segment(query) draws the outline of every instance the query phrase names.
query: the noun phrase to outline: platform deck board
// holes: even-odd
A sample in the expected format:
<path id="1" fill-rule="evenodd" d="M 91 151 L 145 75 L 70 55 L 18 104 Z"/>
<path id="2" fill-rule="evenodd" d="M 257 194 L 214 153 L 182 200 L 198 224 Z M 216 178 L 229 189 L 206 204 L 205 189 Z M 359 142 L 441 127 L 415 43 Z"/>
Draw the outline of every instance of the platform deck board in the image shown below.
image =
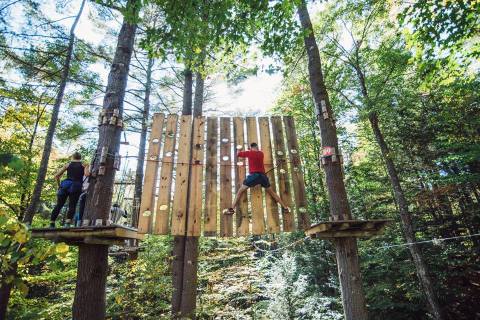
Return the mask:
<path id="1" fill-rule="evenodd" d="M 223 214 L 223 211 L 231 206 L 232 202 L 232 150 L 231 124 L 231 118 L 225 117 L 221 117 L 220 120 L 220 233 L 221 237 L 233 237 L 233 216 Z"/>
<path id="2" fill-rule="evenodd" d="M 245 150 L 245 132 L 244 128 L 245 122 L 244 118 L 238 117 L 234 117 L 233 121 L 234 127 L 234 142 L 235 146 L 234 151 L 234 160 L 236 165 L 235 170 L 235 193 L 241 187 L 246 177 L 246 159 L 242 158 L 238 158 L 238 152 Z M 250 225 L 248 209 L 248 202 L 247 193 L 244 193 L 240 199 L 236 209 L 236 236 L 248 236 L 249 234 Z"/>
<path id="3" fill-rule="evenodd" d="M 262 187 L 258 185 L 249 189 L 250 193 L 250 204 L 252 215 L 252 235 L 260 235 L 265 233 L 265 223 L 263 201 Z M 255 117 L 246 117 L 247 131 L 247 137 L 249 145 L 254 142 L 259 143 L 257 131 L 257 122 Z"/>
<path id="4" fill-rule="evenodd" d="M 187 197 L 189 181 L 190 159 L 191 148 L 192 116 L 181 116 L 178 149 L 175 183 L 175 190 L 173 199 L 172 216 L 172 235 L 185 235 L 186 233 Z"/>
<path id="5" fill-rule="evenodd" d="M 272 149 L 272 145 L 270 135 L 270 123 L 268 117 L 259 117 L 258 119 L 260 135 L 261 150 L 263 151 L 264 155 L 264 162 L 266 174 L 269 179 L 272 190 L 276 192 L 276 187 L 275 174 L 273 162 Z M 280 223 L 278 205 L 276 201 L 272 196 L 265 192 L 265 196 L 267 224 L 267 233 L 280 233 Z"/>
<path id="6" fill-rule="evenodd" d="M 142 198 L 139 213 L 139 223 L 138 227 L 140 233 L 147 233 L 152 232 L 152 226 L 153 216 L 155 209 L 155 198 L 156 178 L 158 173 L 159 163 L 159 157 L 164 119 L 164 114 L 155 113 L 153 117 L 152 131 L 151 132 L 149 142 L 149 147 L 146 159 L 146 168 L 144 178 L 144 184 L 142 194 Z"/>
<path id="7" fill-rule="evenodd" d="M 169 233 L 170 227 L 170 219 L 172 180 L 174 165 L 173 161 L 175 157 L 175 148 L 177 132 L 178 119 L 178 115 L 172 114 L 167 116 L 163 153 L 161 165 L 160 179 L 155 216 L 154 233 L 164 235 Z"/>
<path id="8" fill-rule="evenodd" d="M 295 198 L 296 209 L 298 229 L 304 230 L 310 226 L 310 221 L 307 212 L 307 201 L 305 188 L 305 184 L 300 156 L 300 153 L 297 135 L 293 117 L 289 116 L 284 116 L 283 118 L 285 126 L 286 137 L 288 153 L 290 159 L 291 167 L 292 182 Z"/>
<path id="9" fill-rule="evenodd" d="M 288 171 L 289 171 L 288 166 L 285 147 L 283 126 L 281 117 L 276 116 L 271 118 L 273 137 L 275 152 L 275 161 L 279 187 L 279 195 L 283 201 L 288 207 L 292 208 L 292 197 Z M 295 230 L 295 226 L 293 213 L 292 211 L 288 213 L 282 213 L 283 227 L 283 232 L 290 232 Z"/>
<path id="10" fill-rule="evenodd" d="M 217 232 L 217 222 L 218 202 L 217 204 L 218 196 L 217 190 L 218 184 L 217 185 L 218 162 L 217 156 L 218 154 L 217 150 L 218 144 L 218 118 L 214 117 L 209 117 L 207 121 L 207 131 L 206 162 L 205 185 L 205 194 L 204 225 L 204 235 L 209 237 L 216 236 Z"/>
<path id="11" fill-rule="evenodd" d="M 195 117 L 193 120 L 192 147 L 192 154 L 189 193 L 188 218 L 187 221 L 187 236 L 200 236 L 201 230 L 201 220 L 203 200 L 203 169 L 204 165 L 205 137 L 205 117 Z"/>

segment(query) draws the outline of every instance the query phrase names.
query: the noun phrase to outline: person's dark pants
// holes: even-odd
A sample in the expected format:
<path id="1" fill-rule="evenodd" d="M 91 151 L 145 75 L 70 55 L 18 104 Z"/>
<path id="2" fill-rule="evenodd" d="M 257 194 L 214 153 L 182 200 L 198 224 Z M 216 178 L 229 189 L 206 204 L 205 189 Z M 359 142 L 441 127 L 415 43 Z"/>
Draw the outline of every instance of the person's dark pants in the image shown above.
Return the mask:
<path id="1" fill-rule="evenodd" d="M 68 219 L 72 220 L 74 216 L 77 203 L 81 194 L 81 192 L 68 193 L 69 192 L 58 192 L 57 195 L 57 202 L 51 214 L 51 221 L 55 221 L 57 218 L 67 199 L 69 200 L 69 203 L 67 215 L 67 219 Z"/>
<path id="2" fill-rule="evenodd" d="M 83 220 L 83 218 L 86 202 L 87 193 L 85 192 L 84 192 L 80 195 L 79 202 L 79 213 L 78 220 L 81 221 Z"/>

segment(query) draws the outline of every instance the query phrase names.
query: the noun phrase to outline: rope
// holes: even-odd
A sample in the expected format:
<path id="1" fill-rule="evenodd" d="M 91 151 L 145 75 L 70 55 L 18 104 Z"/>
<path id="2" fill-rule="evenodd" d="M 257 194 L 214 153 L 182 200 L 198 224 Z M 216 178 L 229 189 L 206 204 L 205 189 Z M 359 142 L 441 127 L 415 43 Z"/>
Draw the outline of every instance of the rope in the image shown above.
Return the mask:
<path id="1" fill-rule="evenodd" d="M 395 247 L 405 247 L 418 244 L 429 243 L 433 243 L 434 245 L 438 245 L 443 241 L 453 240 L 454 239 L 471 238 L 475 237 L 480 236 L 480 232 L 475 234 L 463 236 L 450 237 L 442 238 L 436 238 L 429 240 L 420 241 L 408 243 L 399 244 L 393 245 L 389 245 L 376 248 L 377 249 L 387 249 Z"/>
<path id="2" fill-rule="evenodd" d="M 253 246 L 254 246 L 256 250 L 263 252 L 271 253 L 281 251 L 297 245 L 298 244 L 302 242 L 306 242 L 311 238 L 307 236 L 307 237 L 297 240 L 283 247 L 278 248 L 274 249 L 268 250 L 263 249 L 257 246 L 255 242 L 253 242 Z"/>
<path id="3" fill-rule="evenodd" d="M 389 245 L 380 247 L 370 248 L 371 249 L 388 249 L 396 247 L 405 247 L 418 244 L 428 243 L 432 243 L 435 245 L 439 245 L 443 241 L 453 240 L 456 239 L 471 238 L 480 236 L 480 233 L 469 235 L 452 237 L 440 238 L 436 238 L 428 240 L 414 242 L 412 243 L 406 243 L 393 245 Z M 281 251 L 293 247 L 302 242 L 306 243 L 311 237 L 307 237 L 297 240 L 283 247 L 278 248 L 274 249 L 268 250 L 263 249 L 257 246 L 255 242 L 252 243 L 255 249 L 262 252 L 271 253 Z"/>

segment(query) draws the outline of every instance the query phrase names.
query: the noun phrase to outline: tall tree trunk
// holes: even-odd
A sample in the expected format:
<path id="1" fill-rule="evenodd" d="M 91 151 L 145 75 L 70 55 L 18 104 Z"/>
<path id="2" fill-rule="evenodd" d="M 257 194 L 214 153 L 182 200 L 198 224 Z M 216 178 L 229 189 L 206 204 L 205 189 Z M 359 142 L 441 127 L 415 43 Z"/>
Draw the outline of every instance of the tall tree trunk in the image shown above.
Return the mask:
<path id="1" fill-rule="evenodd" d="M 368 116 L 371 126 L 380 149 L 387 168 L 388 175 L 393 189 L 394 197 L 396 201 L 402 223 L 403 231 L 407 242 L 412 243 L 416 243 L 415 233 L 412 222 L 412 218 L 408 208 L 408 203 L 405 197 L 391 153 L 378 124 L 378 115 L 375 111 L 371 111 Z M 437 320 L 444 320 L 444 315 L 435 292 L 427 267 L 418 244 L 408 246 L 413 260 L 420 283 L 432 313 Z M 361 90 L 365 102 L 369 107 L 370 101 L 364 74 L 359 65 L 354 68 L 358 77 Z"/>
<path id="2" fill-rule="evenodd" d="M 172 298 L 172 315 L 174 318 L 189 319 L 195 319 L 197 288 L 198 250 L 198 245 L 199 237 L 189 236 L 175 236 L 173 252 L 174 258 L 172 268 L 173 291 Z M 192 114 L 192 86 L 193 84 L 191 72 L 185 72 L 185 78 L 184 97 L 182 115 L 188 115 Z M 197 81 L 195 95 L 195 105 L 193 113 L 194 117 L 202 115 L 203 101 L 203 78 L 199 86 L 199 73 L 197 73 Z M 187 220 L 185 226 L 185 231 L 187 226 Z"/>
<path id="3" fill-rule="evenodd" d="M 369 121 L 372 127 L 376 139 L 386 164 L 389 177 L 394 191 L 394 195 L 398 206 L 404 234 L 408 243 L 416 243 L 415 233 L 413 227 L 411 214 L 408 209 L 408 204 L 401 186 L 397 171 L 395 166 L 388 146 L 378 125 L 378 116 L 376 112 L 369 113 Z M 443 312 L 435 292 L 432 281 L 420 249 L 418 244 L 408 246 L 408 247 L 416 268 L 417 275 L 434 317 L 439 320 L 444 319 Z"/>
<path id="4" fill-rule="evenodd" d="M 183 98 L 183 102 L 182 115 L 192 115 L 192 104 L 193 82 L 193 78 L 192 71 L 188 68 L 187 67 L 184 71 L 184 85 Z"/>
<path id="5" fill-rule="evenodd" d="M 324 80 L 319 52 L 305 0 L 302 0 L 298 7 L 298 14 L 304 32 L 304 41 L 308 57 L 308 66 L 310 85 L 316 106 L 318 121 L 323 147 L 332 147 L 338 155 L 339 149 L 336 128 L 333 118 L 333 114 Z M 353 238 L 340 238 L 335 241 L 336 254 L 339 278 L 341 287 L 343 307 L 346 320 L 367 320 L 367 315 L 358 258 L 357 239 Z M 344 183 L 340 161 L 333 162 L 331 158 L 326 160 L 324 168 L 330 203 L 330 213 L 335 220 L 351 219 L 351 215 Z"/>
<path id="6" fill-rule="evenodd" d="M 144 168 L 146 145 L 147 136 L 148 130 L 148 123 L 150 116 L 150 98 L 152 82 L 151 78 L 152 74 L 152 70 L 154 62 L 154 58 L 149 58 L 147 66 L 146 74 L 145 93 L 144 98 L 142 118 L 142 125 L 139 148 L 138 152 L 136 172 L 135 177 L 134 193 L 133 206 L 134 211 L 132 214 L 132 227 L 138 227 L 138 221 L 139 207 L 141 199 L 143 183 L 144 171 L 143 173 Z"/>
<path id="7" fill-rule="evenodd" d="M 117 114 L 120 120 L 123 114 L 123 104 L 128 77 L 129 67 L 133 50 L 136 30 L 136 21 L 140 7 L 140 0 L 129 0 L 126 6 L 129 16 L 125 18 L 118 37 L 117 47 L 109 75 L 106 93 L 103 103 L 103 117 L 107 118 L 99 128 L 99 138 L 95 156 L 92 165 L 92 177 L 90 182 L 85 214 L 85 219 L 95 220 L 97 219 L 108 220 L 112 199 L 115 174 L 114 162 L 119 150 L 122 129 L 114 119 Z M 96 320 L 104 319 L 106 310 L 105 299 L 105 293 L 108 263 L 108 245 L 98 245 L 80 244 L 79 249 L 77 280 L 73 309 L 73 320 Z"/>
<path id="8" fill-rule="evenodd" d="M 173 318 L 183 318 L 182 310 L 182 301 L 184 277 L 193 275 L 186 275 L 184 271 L 185 251 L 187 236 L 174 236 L 172 253 L 173 257 L 172 268 L 172 286 L 173 286 L 171 311 Z M 192 98 L 193 84 L 192 73 L 187 67 L 184 72 L 184 83 L 183 102 L 182 115 L 192 115 Z M 195 276 L 196 278 L 196 271 Z"/>
<path id="9" fill-rule="evenodd" d="M 35 213 L 38 207 L 47 172 L 49 159 L 51 153 L 52 145 L 58 119 L 60 108 L 63 101 L 64 94 L 70 71 L 71 60 L 73 55 L 75 36 L 75 30 L 84 8 L 86 0 L 81 1 L 80 8 L 70 30 L 69 42 L 64 65 L 62 72 L 58 92 L 54 104 L 50 121 L 45 140 L 42 156 L 35 186 L 30 202 L 25 212 L 23 221 L 29 225 L 32 221 Z"/>
<path id="10" fill-rule="evenodd" d="M 62 71 L 59 89 L 54 104 L 50 121 L 45 140 L 44 148 L 35 186 L 30 202 L 23 216 L 23 222 L 30 224 L 38 206 L 47 171 L 49 159 L 60 108 L 62 103 L 65 89 L 68 79 L 75 40 L 75 36 L 74 32 L 83 11 L 86 0 L 81 1 L 80 8 L 70 30 L 70 35 L 66 58 L 64 67 Z M 12 288 L 12 283 L 1 282 L 0 289 L 0 319 L 5 319 Z M 14 264 L 9 274 L 15 276 L 17 272 L 17 264 Z M 35 131 L 37 128 L 38 120 L 35 126 Z M 32 136 L 31 147 L 33 144 L 33 138 Z"/>
<path id="11" fill-rule="evenodd" d="M 195 86 L 195 90 L 193 108 L 193 112 L 194 116 L 202 116 L 203 105 L 204 99 L 204 80 L 202 75 L 200 72 L 196 72 L 195 79 L 196 81 Z"/>

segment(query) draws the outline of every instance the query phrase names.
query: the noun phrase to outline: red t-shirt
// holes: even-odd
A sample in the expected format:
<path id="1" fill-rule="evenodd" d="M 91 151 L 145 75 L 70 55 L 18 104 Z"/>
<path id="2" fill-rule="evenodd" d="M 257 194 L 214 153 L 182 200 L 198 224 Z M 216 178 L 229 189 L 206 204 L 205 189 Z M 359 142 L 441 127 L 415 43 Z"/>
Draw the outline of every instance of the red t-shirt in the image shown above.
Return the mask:
<path id="1" fill-rule="evenodd" d="M 250 150 L 246 151 L 242 151 L 238 152 L 237 156 L 242 158 L 246 158 L 248 159 L 249 169 L 249 173 L 265 173 L 264 162 L 264 155 L 262 151 L 253 150 Z"/>

